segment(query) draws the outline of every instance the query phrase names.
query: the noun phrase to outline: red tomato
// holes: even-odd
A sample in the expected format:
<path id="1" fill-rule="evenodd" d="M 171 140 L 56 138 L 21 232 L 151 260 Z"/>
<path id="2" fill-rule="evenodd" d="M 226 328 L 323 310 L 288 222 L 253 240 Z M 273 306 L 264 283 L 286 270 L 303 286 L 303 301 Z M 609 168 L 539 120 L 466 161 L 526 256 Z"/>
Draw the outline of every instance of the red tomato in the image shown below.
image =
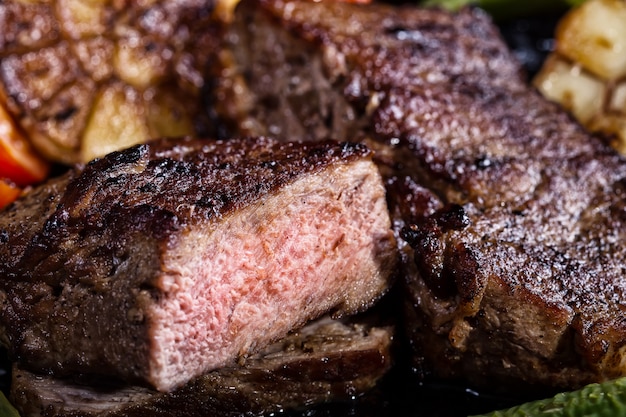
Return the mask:
<path id="1" fill-rule="evenodd" d="M 22 187 L 40 182 L 46 178 L 49 172 L 50 164 L 34 152 L 29 142 L 19 130 L 4 107 L 0 104 L 0 179 L 4 178 L 9 180 L 17 185 Z"/>
<path id="2" fill-rule="evenodd" d="M 4 208 L 7 205 L 19 197 L 21 190 L 18 186 L 14 184 L 4 180 L 0 180 L 0 209 Z"/>

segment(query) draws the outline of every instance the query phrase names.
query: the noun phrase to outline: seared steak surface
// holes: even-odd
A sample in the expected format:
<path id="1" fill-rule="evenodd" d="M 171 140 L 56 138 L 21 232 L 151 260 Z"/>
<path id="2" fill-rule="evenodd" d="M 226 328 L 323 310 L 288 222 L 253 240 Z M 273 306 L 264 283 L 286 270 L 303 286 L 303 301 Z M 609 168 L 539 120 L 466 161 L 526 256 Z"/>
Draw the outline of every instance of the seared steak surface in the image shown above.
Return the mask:
<path id="1" fill-rule="evenodd" d="M 326 402 L 348 401 L 372 388 L 391 366 L 392 328 L 383 326 L 377 327 L 354 319 L 350 323 L 322 318 L 293 333 L 246 359 L 245 363 L 212 371 L 197 378 L 170 393 L 159 393 L 143 387 L 120 384 L 99 380 L 61 379 L 17 369 L 13 371 L 12 400 L 23 417 L 66 417 L 79 415 L 83 417 L 172 417 L 217 415 L 222 416 L 245 416 L 278 413 Z"/>
<path id="2" fill-rule="evenodd" d="M 191 139 L 157 141 L 106 156 L 37 189 L 4 210 L 0 216 L 0 277 L 0 313 L 4 341 L 20 367 L 59 374 L 75 373 L 104 374 L 154 386 L 166 392 L 209 370 L 231 364 L 324 313 L 341 315 L 364 311 L 387 290 L 397 257 L 380 175 L 366 146 L 351 143 L 281 144 L 264 137 L 223 141 Z"/>
<path id="3" fill-rule="evenodd" d="M 624 210 L 626 163 L 616 153 L 581 129 L 566 113 L 528 87 L 518 65 L 488 18 L 479 10 L 467 9 L 457 13 L 376 4 L 358 5 L 344 3 L 268 0 L 244 0 L 237 11 L 237 24 L 227 42 L 232 53 L 225 60 L 219 97 L 225 97 L 230 88 L 246 91 L 220 110 L 231 128 L 251 133 L 271 132 L 284 139 L 293 132 L 305 131 L 309 140 L 359 138 L 377 150 L 376 159 L 386 179 L 390 210 L 406 264 L 407 319 L 416 364 L 422 372 L 440 377 L 468 380 L 476 386 L 531 389 L 578 387 L 586 383 L 626 374 L 626 277 L 624 273 L 626 225 Z"/>

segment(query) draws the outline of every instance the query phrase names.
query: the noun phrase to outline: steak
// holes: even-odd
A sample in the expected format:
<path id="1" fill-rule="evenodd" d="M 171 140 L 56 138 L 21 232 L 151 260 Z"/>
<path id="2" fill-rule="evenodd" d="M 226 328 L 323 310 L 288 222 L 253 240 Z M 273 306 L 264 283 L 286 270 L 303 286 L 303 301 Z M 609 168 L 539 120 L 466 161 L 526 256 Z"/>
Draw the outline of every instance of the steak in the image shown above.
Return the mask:
<path id="1" fill-rule="evenodd" d="M 77 373 L 107 375 L 169 391 L 210 370 L 230 365 L 326 312 L 338 317 L 367 310 L 388 290 L 398 257 L 384 196 L 384 187 L 369 150 L 361 144 L 329 142 L 282 144 L 267 138 L 247 138 L 218 141 L 186 138 L 178 140 L 164 139 L 112 153 L 34 190 L 0 213 L 0 234 L 3 244 L 0 248 L 0 317 L 9 354 L 25 369 L 62 374 Z"/>
<path id="2" fill-rule="evenodd" d="M 359 140 L 376 150 L 376 160 L 386 181 L 388 203 L 404 266 L 407 330 L 415 366 L 424 376 L 470 382 L 474 387 L 514 390 L 573 389 L 588 383 L 626 374 L 626 275 L 625 161 L 597 138 L 588 134 L 559 107 L 547 101 L 528 85 L 526 78 L 489 18 L 479 9 L 466 8 L 456 13 L 405 6 L 286 0 L 244 0 L 236 11 L 235 23 L 227 37 L 216 98 L 232 98 L 217 107 L 230 130 L 252 134 L 270 133 L 284 140 L 297 131 L 312 142 L 329 138 Z"/>
<path id="3" fill-rule="evenodd" d="M 131 386 L 104 380 L 59 379 L 14 368 L 11 398 L 22 417 L 133 417 L 148 416 L 189 417 L 214 415 L 225 416 L 243 416 L 279 413 L 327 402 L 349 402 L 373 387 L 391 366 L 392 327 L 372 326 L 367 322 L 351 319 L 350 323 L 322 318 L 293 333 L 246 359 L 242 365 L 233 365 L 206 373 L 170 393 L 160 393 L 141 386 Z"/>

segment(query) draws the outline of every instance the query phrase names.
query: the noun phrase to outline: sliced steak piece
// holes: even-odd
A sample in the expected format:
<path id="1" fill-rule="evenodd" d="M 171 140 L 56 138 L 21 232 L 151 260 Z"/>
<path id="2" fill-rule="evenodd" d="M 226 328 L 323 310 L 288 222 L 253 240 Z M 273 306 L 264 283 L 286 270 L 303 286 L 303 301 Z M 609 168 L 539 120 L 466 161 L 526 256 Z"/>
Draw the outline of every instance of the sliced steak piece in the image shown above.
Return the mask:
<path id="1" fill-rule="evenodd" d="M 377 4 L 363 5 L 329 2 L 242 0 L 228 42 L 217 97 L 226 97 L 230 88 L 243 92 L 218 109 L 232 128 L 251 133 L 269 132 L 285 139 L 293 132 L 306 132 L 309 140 L 359 138 L 377 150 L 376 158 L 385 177 L 394 226 L 405 261 L 408 328 L 417 367 L 426 374 L 468 380 L 476 386 L 507 389 L 573 388 L 595 381 L 626 374 L 626 274 L 625 161 L 574 122 L 557 106 L 546 101 L 527 85 L 520 68 L 488 18 L 478 9 L 466 9 L 458 13 Z"/>
<path id="2" fill-rule="evenodd" d="M 209 370 L 229 365 L 328 311 L 338 316 L 359 312 L 373 305 L 388 288 L 397 257 L 380 175 L 367 148 L 359 144 L 328 142 L 313 144 L 280 144 L 265 137 L 219 141 L 192 139 L 159 141 L 111 154 L 34 191 L 0 213 L 0 234 L 4 243 L 0 248 L 0 317 L 9 351 L 24 369 L 51 371 L 59 375 L 74 372 L 103 374 L 146 383 L 166 392 Z"/>
<path id="3" fill-rule="evenodd" d="M 277 413 L 328 402 L 350 401 L 374 387 L 391 365 L 392 328 L 372 326 L 364 322 L 345 322 L 323 318 L 291 334 L 249 358 L 240 366 L 230 366 L 209 372 L 170 393 L 159 393 L 143 387 L 116 384 L 111 382 L 53 378 L 18 369 L 13 371 L 12 400 L 23 417 L 66 417 L 79 415 L 83 417 L 198 416 L 218 415 L 223 416 L 245 416 Z"/>

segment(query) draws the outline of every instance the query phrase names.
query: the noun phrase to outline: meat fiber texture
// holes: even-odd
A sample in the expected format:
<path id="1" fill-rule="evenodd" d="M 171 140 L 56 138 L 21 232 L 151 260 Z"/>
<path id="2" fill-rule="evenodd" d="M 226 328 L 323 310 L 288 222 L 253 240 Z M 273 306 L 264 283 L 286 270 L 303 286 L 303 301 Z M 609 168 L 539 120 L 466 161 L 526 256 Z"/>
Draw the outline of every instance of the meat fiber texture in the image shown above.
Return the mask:
<path id="1" fill-rule="evenodd" d="M 391 367 L 392 327 L 370 323 L 362 318 L 350 317 L 349 322 L 322 317 L 246 359 L 243 364 L 224 367 L 204 374 L 170 393 L 160 393 L 144 387 L 121 384 L 101 378 L 82 379 L 78 377 L 58 378 L 14 368 L 12 376 L 11 399 L 22 417 L 170 417 L 269 415 L 273 413 L 283 413 L 322 403 L 347 403 L 374 387 Z"/>
<path id="2" fill-rule="evenodd" d="M 106 156 L 30 192 L 0 214 L 0 235 L 4 244 L 0 247 L 0 314 L 4 341 L 20 367 L 62 375 L 72 373 L 107 375 L 169 391 L 199 375 L 240 360 L 316 317 L 329 312 L 338 317 L 362 311 L 374 304 L 388 288 L 397 256 L 381 179 L 368 148 L 359 144 L 328 142 L 316 144 L 280 144 L 264 137 L 218 141 L 185 138 L 178 140 L 160 140 Z"/>
<path id="3" fill-rule="evenodd" d="M 270 132 L 283 139 L 299 131 L 311 142 L 329 137 L 358 138 L 376 150 L 376 160 L 385 176 L 392 219 L 404 261 L 407 328 L 416 368 L 425 375 L 465 381 L 486 389 L 527 390 L 572 389 L 590 382 L 626 375 L 626 275 L 625 161 L 601 141 L 585 132 L 567 113 L 529 87 L 522 71 L 489 18 L 478 9 L 465 9 L 457 13 L 407 6 L 271 0 L 243 0 L 236 12 L 235 23 L 226 41 L 229 54 L 223 54 L 221 80 L 215 93 L 216 98 L 232 97 L 217 107 L 227 126 L 235 131 L 254 133 Z"/>

